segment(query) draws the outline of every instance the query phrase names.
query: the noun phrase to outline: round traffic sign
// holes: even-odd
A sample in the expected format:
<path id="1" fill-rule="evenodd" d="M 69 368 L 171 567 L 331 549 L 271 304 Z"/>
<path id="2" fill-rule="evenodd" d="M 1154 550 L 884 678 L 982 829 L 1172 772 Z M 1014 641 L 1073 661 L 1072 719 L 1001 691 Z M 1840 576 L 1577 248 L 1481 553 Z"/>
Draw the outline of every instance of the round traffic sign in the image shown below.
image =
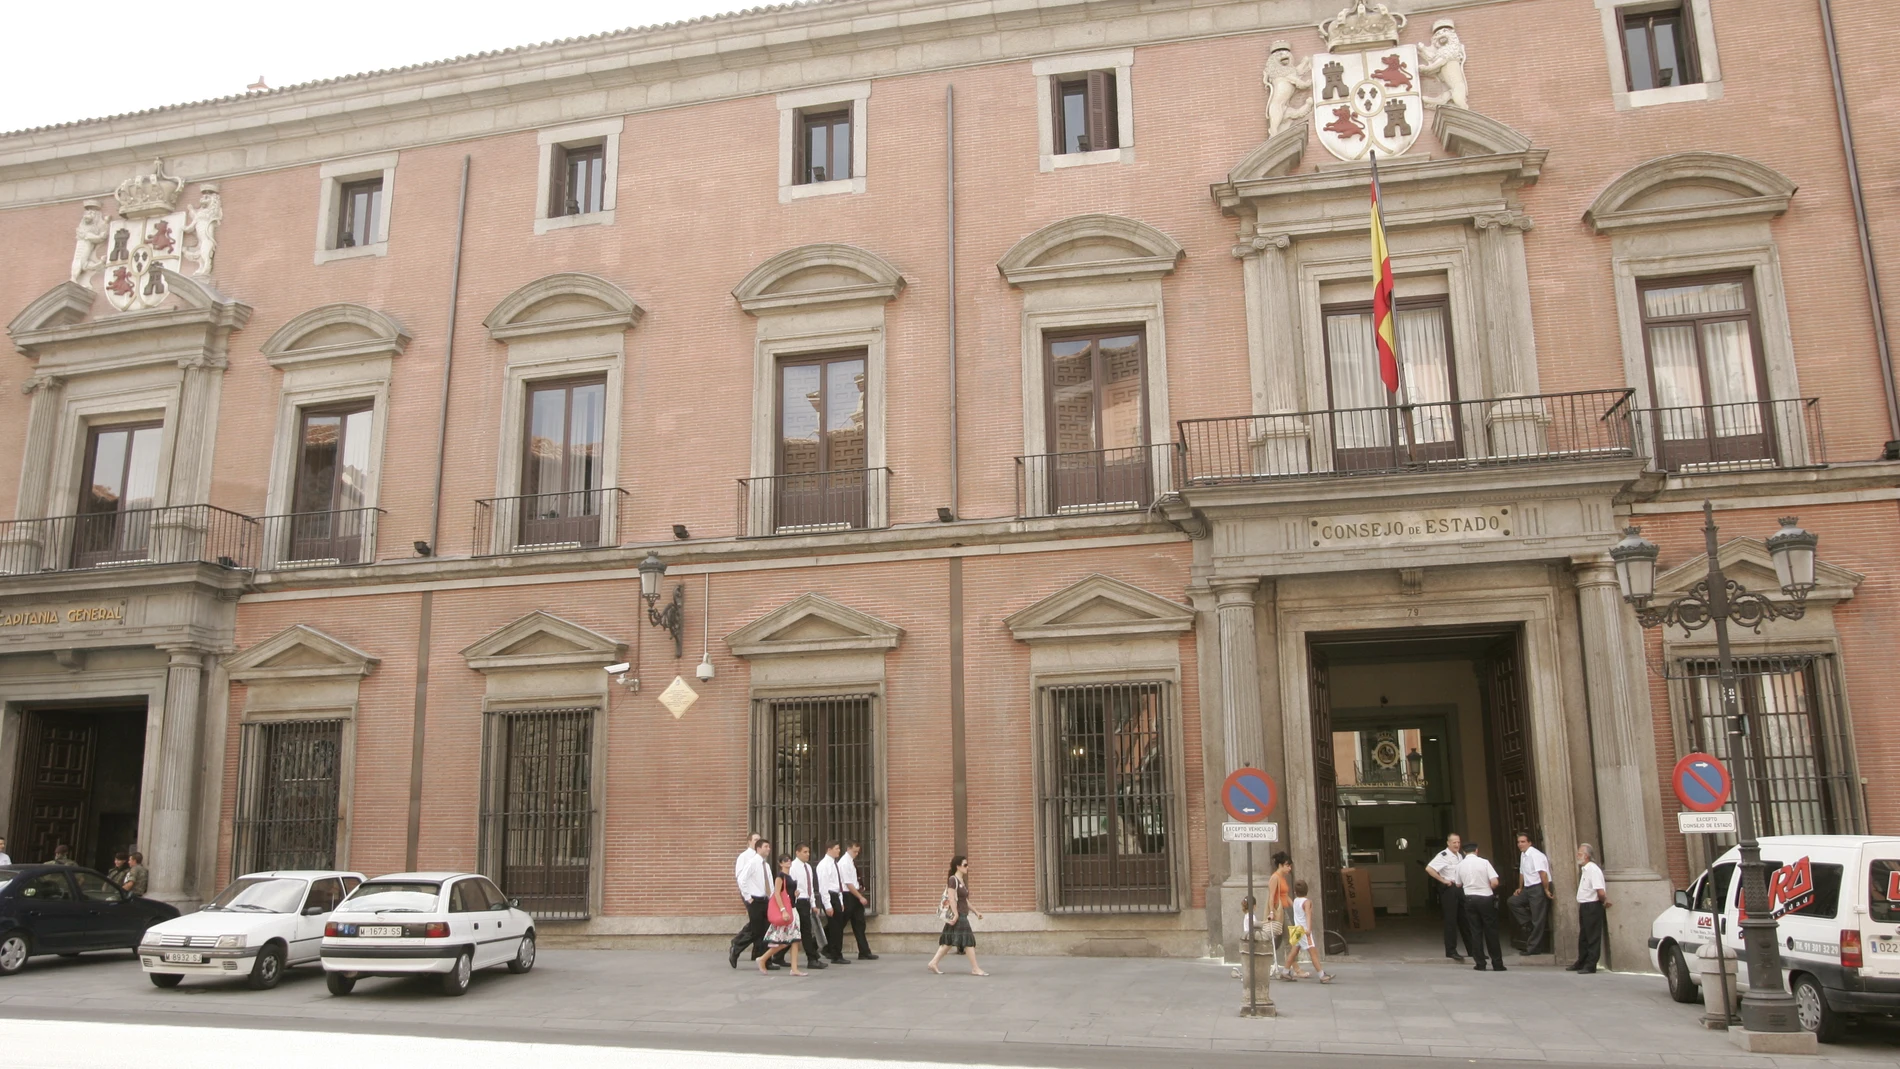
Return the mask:
<path id="1" fill-rule="evenodd" d="M 1266 819 L 1277 803 L 1277 789 L 1273 781 L 1265 772 L 1249 767 L 1236 770 L 1225 779 L 1221 792 L 1221 799 L 1226 812 L 1234 821 L 1244 823 L 1257 823 Z"/>
<path id="2" fill-rule="evenodd" d="M 1676 765 L 1672 774 L 1672 783 L 1678 799 L 1685 808 L 1698 812 L 1711 812 L 1721 809 L 1728 800 L 1732 784 L 1727 770 L 1718 759 L 1706 753 L 1696 752 L 1684 756 Z"/>

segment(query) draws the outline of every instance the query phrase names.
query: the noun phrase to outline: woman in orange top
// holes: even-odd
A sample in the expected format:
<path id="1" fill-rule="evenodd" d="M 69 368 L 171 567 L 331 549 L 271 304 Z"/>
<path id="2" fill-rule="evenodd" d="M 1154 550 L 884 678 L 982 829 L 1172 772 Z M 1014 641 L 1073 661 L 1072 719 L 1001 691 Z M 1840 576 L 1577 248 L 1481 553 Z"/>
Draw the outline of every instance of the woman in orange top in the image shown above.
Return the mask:
<path id="1" fill-rule="evenodd" d="M 1290 857 L 1285 851 L 1273 853 L 1271 860 L 1274 869 L 1268 880 L 1265 897 L 1266 907 L 1265 923 L 1278 922 L 1283 932 L 1291 922 L 1292 895 L 1290 888 L 1292 868 Z M 1276 979 L 1282 978 L 1283 971 L 1279 965 L 1276 946 L 1275 960 L 1272 969 L 1272 977 Z"/>

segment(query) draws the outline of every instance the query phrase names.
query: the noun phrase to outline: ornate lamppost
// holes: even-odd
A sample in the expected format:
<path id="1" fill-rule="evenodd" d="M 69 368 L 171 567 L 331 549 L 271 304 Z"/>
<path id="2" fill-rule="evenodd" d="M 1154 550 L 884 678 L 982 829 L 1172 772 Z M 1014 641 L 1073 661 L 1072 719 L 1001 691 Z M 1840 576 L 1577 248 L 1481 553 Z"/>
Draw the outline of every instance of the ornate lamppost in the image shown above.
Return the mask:
<path id="1" fill-rule="evenodd" d="M 642 596 L 646 604 L 650 624 L 668 632 L 674 641 L 676 659 L 682 655 L 683 618 L 684 593 L 683 584 L 676 585 L 672 598 L 664 609 L 657 608 L 660 581 L 667 569 L 666 564 L 651 550 L 638 566 Z"/>
<path id="2" fill-rule="evenodd" d="M 1721 568 L 1712 505 L 1705 501 L 1705 542 L 1709 574 L 1681 598 L 1652 609 L 1659 546 L 1641 537 L 1639 527 L 1626 527 L 1624 539 L 1610 549 L 1622 591 L 1644 628 L 1681 627 L 1686 636 L 1713 623 L 1717 644 L 1717 679 L 1727 724 L 1728 752 L 1737 820 L 1744 917 L 1741 923 L 1743 956 L 1748 965 L 1749 987 L 1740 1004 L 1742 1027 L 1757 1032 L 1798 1032 L 1795 1002 L 1785 986 L 1777 941 L 1777 925 L 1768 901 L 1767 866 L 1762 860 L 1754 826 L 1752 766 L 1746 755 L 1747 733 L 1739 702 L 1728 628 L 1731 622 L 1758 632 L 1764 622 L 1775 619 L 1799 619 L 1805 613 L 1805 600 L 1815 585 L 1815 550 L 1819 537 L 1798 527 L 1795 517 L 1781 519 L 1781 528 L 1766 540 L 1781 588 L 1790 600 L 1780 603 L 1726 578 Z"/>

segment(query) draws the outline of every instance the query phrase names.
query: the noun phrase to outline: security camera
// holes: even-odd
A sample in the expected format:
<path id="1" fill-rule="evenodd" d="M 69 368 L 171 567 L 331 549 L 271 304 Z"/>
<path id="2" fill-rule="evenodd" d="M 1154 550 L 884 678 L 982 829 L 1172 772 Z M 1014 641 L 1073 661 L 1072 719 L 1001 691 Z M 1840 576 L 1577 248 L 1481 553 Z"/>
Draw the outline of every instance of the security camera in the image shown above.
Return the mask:
<path id="1" fill-rule="evenodd" d="M 623 674 L 630 670 L 631 666 L 630 662 L 622 662 L 604 667 L 604 671 L 610 674 Z"/>
<path id="2" fill-rule="evenodd" d="M 696 677 L 703 682 L 712 680 L 715 675 L 715 670 L 713 665 L 708 658 L 699 664 L 696 669 Z"/>

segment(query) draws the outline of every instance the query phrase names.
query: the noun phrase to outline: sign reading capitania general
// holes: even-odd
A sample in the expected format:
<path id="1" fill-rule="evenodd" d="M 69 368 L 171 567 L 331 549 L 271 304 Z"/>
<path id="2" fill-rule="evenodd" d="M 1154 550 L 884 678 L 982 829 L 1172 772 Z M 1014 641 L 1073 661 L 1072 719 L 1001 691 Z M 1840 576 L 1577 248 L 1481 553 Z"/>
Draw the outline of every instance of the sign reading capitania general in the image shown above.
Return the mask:
<path id="1" fill-rule="evenodd" d="M 91 623 L 124 623 L 125 601 L 117 601 L 111 603 L 81 606 L 16 609 L 0 608 L 0 629 L 55 628 Z"/>

